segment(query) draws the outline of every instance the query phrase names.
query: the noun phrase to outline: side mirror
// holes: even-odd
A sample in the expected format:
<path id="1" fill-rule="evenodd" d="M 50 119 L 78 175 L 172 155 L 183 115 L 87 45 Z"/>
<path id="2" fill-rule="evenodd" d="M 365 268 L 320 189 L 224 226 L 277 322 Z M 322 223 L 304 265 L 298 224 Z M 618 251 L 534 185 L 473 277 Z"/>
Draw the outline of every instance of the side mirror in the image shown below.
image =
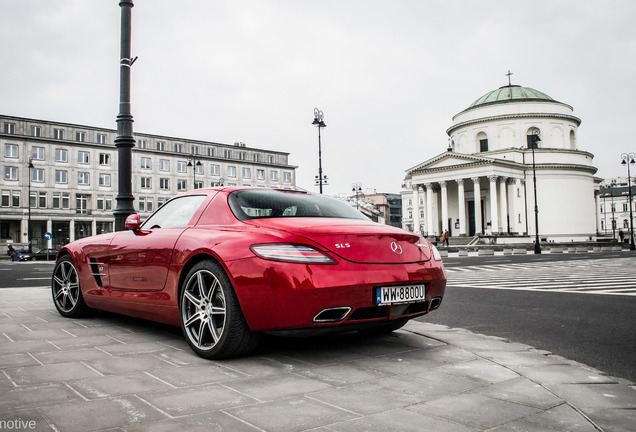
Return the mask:
<path id="1" fill-rule="evenodd" d="M 139 214 L 131 214 L 126 218 L 125 223 L 125 228 L 128 229 L 135 231 L 139 231 L 141 223 Z"/>

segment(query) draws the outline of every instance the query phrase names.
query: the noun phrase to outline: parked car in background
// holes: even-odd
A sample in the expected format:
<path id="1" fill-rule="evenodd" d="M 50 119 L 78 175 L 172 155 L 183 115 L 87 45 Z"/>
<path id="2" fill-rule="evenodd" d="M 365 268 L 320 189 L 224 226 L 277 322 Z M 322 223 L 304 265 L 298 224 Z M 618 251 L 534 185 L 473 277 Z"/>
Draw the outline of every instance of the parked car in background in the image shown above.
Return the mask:
<path id="1" fill-rule="evenodd" d="M 29 261 L 34 259 L 32 254 L 30 253 L 28 249 L 18 249 L 13 253 L 11 257 L 12 261 Z"/>
<path id="2" fill-rule="evenodd" d="M 57 249 L 42 249 L 32 255 L 34 260 L 55 260 L 57 255 L 58 251 Z"/>
<path id="3" fill-rule="evenodd" d="M 129 230 L 80 239 L 61 248 L 53 271 L 52 294 L 54 305 L 62 316 L 76 318 L 89 314 L 92 309 L 100 309 L 180 326 L 190 347 L 203 358 L 216 359 L 245 354 L 256 346 L 260 333 L 271 332 L 285 335 L 295 333 L 357 330 L 367 334 L 388 333 L 401 327 L 410 319 L 427 314 L 440 306 L 445 291 L 446 277 L 441 257 L 434 245 L 418 235 L 393 227 L 374 223 L 349 205 L 335 199 L 309 193 L 258 188 L 229 187 L 192 190 L 167 201 L 142 224 L 138 214 L 129 215 L 124 226 Z"/>

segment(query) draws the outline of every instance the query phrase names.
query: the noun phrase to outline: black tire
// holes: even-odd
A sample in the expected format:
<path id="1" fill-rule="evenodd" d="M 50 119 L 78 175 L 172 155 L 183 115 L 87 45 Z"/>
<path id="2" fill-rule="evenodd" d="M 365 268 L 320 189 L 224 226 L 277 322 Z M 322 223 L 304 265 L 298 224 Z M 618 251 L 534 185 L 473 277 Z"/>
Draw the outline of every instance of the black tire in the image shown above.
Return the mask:
<path id="1" fill-rule="evenodd" d="M 181 326 L 186 340 L 194 352 L 205 359 L 219 359 L 233 357 L 246 354 L 256 348 L 260 339 L 260 335 L 251 331 L 245 320 L 235 293 L 229 279 L 220 265 L 212 261 L 202 261 L 194 266 L 187 275 L 181 288 L 179 301 Z"/>
<path id="2" fill-rule="evenodd" d="M 53 272 L 52 281 L 52 296 L 55 307 L 62 316 L 72 318 L 78 318 L 90 315 L 92 311 L 86 304 L 81 291 L 78 272 L 76 267 L 71 257 L 66 254 L 56 262 Z"/>
<path id="3" fill-rule="evenodd" d="M 409 320 L 408 318 L 402 318 L 398 319 L 384 323 L 371 326 L 367 328 L 359 330 L 359 333 L 365 336 L 378 336 L 388 334 L 403 327 Z"/>

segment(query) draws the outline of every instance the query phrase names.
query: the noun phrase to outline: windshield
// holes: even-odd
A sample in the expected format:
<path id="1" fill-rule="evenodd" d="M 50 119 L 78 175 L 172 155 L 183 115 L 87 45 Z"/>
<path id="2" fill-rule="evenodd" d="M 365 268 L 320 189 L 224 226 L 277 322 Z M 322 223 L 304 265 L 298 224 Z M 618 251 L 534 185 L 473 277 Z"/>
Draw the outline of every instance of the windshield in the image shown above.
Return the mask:
<path id="1" fill-rule="evenodd" d="M 318 217 L 341 218 L 368 220 L 365 216 L 347 204 L 339 200 L 321 195 L 314 195 L 303 193 L 287 192 L 272 190 L 239 190 L 231 193 L 229 197 L 229 205 L 235 216 L 240 220 L 267 218 L 298 217 Z"/>

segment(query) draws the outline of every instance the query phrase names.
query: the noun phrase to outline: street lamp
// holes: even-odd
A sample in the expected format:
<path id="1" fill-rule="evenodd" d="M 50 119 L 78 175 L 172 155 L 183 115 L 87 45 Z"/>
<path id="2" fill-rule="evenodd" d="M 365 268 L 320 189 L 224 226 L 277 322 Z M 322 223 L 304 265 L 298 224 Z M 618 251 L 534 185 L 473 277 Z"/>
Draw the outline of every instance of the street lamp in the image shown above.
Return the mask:
<path id="1" fill-rule="evenodd" d="M 323 185 L 328 185 L 327 177 L 322 175 L 321 150 L 321 134 L 320 129 L 326 127 L 323 118 L 323 112 L 316 107 L 314 110 L 314 119 L 312 124 L 317 126 L 318 130 L 319 156 L 319 167 L 318 176 L 315 177 L 315 184 L 319 186 L 320 195 L 323 193 Z"/>
<path id="2" fill-rule="evenodd" d="M 538 144 L 541 140 L 539 136 L 540 131 L 536 128 L 534 128 L 528 138 L 529 143 L 532 151 L 532 158 L 533 180 L 534 194 L 535 216 L 535 235 L 534 254 L 541 254 L 540 240 L 539 236 L 538 217 L 537 185 L 536 178 L 535 154 L 535 150 L 538 146 Z"/>
<path id="3" fill-rule="evenodd" d="M 627 166 L 628 176 L 628 189 L 630 221 L 630 250 L 635 250 L 634 240 L 633 223 L 632 201 L 631 184 L 631 178 L 630 165 L 634 164 L 636 155 L 632 152 L 628 153 L 623 153 L 621 156 L 621 164 Z"/>
<path id="4" fill-rule="evenodd" d="M 361 189 L 362 184 L 358 182 L 352 184 L 352 190 L 355 194 L 356 200 L 356 207 L 359 211 L 359 206 L 358 195 L 362 193 L 362 187 Z"/>
<path id="5" fill-rule="evenodd" d="M 187 167 L 194 167 L 193 170 L 193 189 L 197 189 L 196 184 L 196 175 L 197 167 L 203 166 L 202 165 L 201 161 L 197 159 L 194 157 L 188 159 L 188 162 Z"/>
<path id="6" fill-rule="evenodd" d="M 32 169 L 34 168 L 33 161 L 33 157 L 29 157 L 28 164 L 28 200 L 27 198 L 28 206 L 28 210 L 27 233 L 28 249 L 31 253 L 31 234 L 30 230 L 31 222 L 31 187 Z"/>

